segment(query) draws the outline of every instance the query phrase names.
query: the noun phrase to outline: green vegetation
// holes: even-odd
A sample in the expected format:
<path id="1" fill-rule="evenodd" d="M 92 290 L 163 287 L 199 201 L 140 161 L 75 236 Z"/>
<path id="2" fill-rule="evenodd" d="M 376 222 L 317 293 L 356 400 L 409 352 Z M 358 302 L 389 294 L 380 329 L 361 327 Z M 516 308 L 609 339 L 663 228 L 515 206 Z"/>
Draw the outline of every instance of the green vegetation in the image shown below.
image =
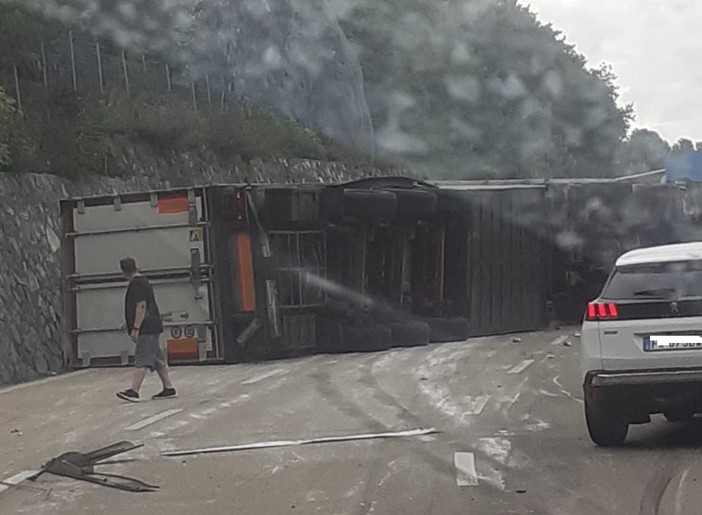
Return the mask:
<path id="1" fill-rule="evenodd" d="M 214 102 L 202 91 L 197 91 L 194 103 L 192 90 L 174 65 L 167 80 L 164 63 L 138 55 L 130 56 L 123 63 L 121 51 L 107 43 L 101 44 L 100 53 L 102 70 L 97 69 L 97 48 L 91 36 L 79 28 L 44 19 L 37 14 L 0 4 L 0 163 L 0 170 L 14 172 L 45 172 L 73 178 L 88 174 L 118 175 L 124 173 L 111 158 L 111 143 L 117 140 L 150 147 L 155 155 L 206 147 L 226 158 L 254 159 L 287 158 L 334 159 L 342 156 L 364 161 L 365 156 L 356 154 L 323 139 L 312 130 L 286 117 L 251 106 Z M 69 31 L 72 27 L 74 58 L 70 55 Z M 100 70 L 104 79 L 100 87 Z"/>
<path id="2" fill-rule="evenodd" d="M 7 96 L 4 90 L 0 87 L 0 171 L 5 171 L 12 165 L 12 156 L 11 152 L 12 144 L 11 140 L 12 134 L 12 128 L 14 127 L 17 116 L 14 100 Z"/>
<path id="3" fill-rule="evenodd" d="M 352 0 L 340 23 L 359 55 L 380 156 L 374 163 L 404 162 L 421 175 L 450 178 L 603 177 L 663 168 L 668 153 L 694 150 L 695 144 L 684 139 L 672 146 L 652 130 L 629 131 L 634 115 L 632 106 L 620 106 L 613 70 L 605 66 L 593 68 L 550 25 L 544 25 L 516 0 Z M 169 2 L 129 3 L 129 9 L 106 5 L 83 18 L 103 38 L 97 46 L 93 34 L 70 22 L 90 3 L 84 0 L 33 1 L 22 4 L 44 9 L 52 18 L 17 8 L 18 0 L 0 0 L 0 89 L 0 160 L 0 169 L 18 172 L 40 171 L 75 177 L 89 173 L 122 174 L 111 158 L 110 147 L 115 138 L 151 147 L 156 154 L 206 147 L 226 158 L 313 158 L 367 163 L 369 158 L 357 149 L 324 139 L 313 130 L 283 116 L 241 103 L 232 90 L 241 71 L 230 67 L 236 12 L 228 0 L 198 2 L 174 12 Z M 193 83 L 183 54 L 219 63 L 218 91 L 202 75 Z M 194 29 L 221 32 L 221 47 L 200 48 L 188 38 Z"/>
<path id="4" fill-rule="evenodd" d="M 690 140 L 684 138 L 671 145 L 654 131 L 643 129 L 635 129 L 631 134 L 621 145 L 618 152 L 616 163 L 617 170 L 622 174 L 633 174 L 664 169 L 667 156 L 673 154 L 683 154 L 702 150 L 702 142 L 694 143 Z"/>
<path id="5" fill-rule="evenodd" d="M 614 77 L 608 68 L 587 69 L 585 59 L 563 41 L 563 37 L 548 26 L 541 25 L 533 14 L 513 0 L 485 1 L 481 0 L 428 2 L 421 0 L 360 0 L 342 26 L 360 50 L 372 115 L 381 143 L 429 171 L 456 178 L 493 177 L 606 176 L 614 173 L 614 157 L 632 118 L 631 107 L 618 108 Z"/>

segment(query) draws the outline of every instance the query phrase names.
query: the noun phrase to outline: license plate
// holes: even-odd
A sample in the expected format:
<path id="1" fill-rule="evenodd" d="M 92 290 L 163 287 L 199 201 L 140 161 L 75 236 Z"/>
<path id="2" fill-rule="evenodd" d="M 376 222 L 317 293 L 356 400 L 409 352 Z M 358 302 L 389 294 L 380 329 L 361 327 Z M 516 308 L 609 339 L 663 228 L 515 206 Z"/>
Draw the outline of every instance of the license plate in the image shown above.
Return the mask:
<path id="1" fill-rule="evenodd" d="M 698 350 L 702 350 L 702 336 L 669 335 L 661 336 L 652 335 L 644 338 L 643 347 L 646 352 L 681 351 Z"/>

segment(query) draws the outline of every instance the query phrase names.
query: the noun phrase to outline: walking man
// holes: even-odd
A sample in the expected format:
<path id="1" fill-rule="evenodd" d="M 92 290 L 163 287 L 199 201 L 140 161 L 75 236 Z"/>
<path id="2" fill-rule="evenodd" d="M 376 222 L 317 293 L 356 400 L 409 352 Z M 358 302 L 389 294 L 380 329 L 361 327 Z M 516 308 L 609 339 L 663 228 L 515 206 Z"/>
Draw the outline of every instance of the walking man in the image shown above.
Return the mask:
<path id="1" fill-rule="evenodd" d="M 147 371 L 156 371 L 161 379 L 163 387 L 162 391 L 151 398 L 156 399 L 163 399 L 176 397 L 176 392 L 170 380 L 166 356 L 160 342 L 163 326 L 160 313 L 152 286 L 146 278 L 139 273 L 135 259 L 128 257 L 120 260 L 120 267 L 125 278 L 129 281 L 125 301 L 125 316 L 127 330 L 132 341 L 136 344 L 135 359 L 135 368 L 131 388 L 117 393 L 117 397 L 128 402 L 140 402 L 139 391 L 146 375 Z"/>

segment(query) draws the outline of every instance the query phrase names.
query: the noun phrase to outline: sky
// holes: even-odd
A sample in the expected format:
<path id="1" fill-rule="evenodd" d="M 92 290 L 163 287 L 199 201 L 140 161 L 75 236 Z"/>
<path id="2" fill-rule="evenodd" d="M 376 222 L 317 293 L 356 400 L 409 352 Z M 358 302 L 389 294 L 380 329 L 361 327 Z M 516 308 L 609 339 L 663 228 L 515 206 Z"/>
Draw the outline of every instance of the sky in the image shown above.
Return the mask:
<path id="1" fill-rule="evenodd" d="M 585 56 L 593 67 L 605 62 L 612 65 L 617 76 L 623 103 L 633 103 L 637 114 L 634 126 L 654 129 L 672 143 L 683 137 L 702 142 L 702 34 L 699 27 L 702 23 L 702 3 L 698 0 L 521 0 L 522 4 L 529 6 L 542 22 L 550 23 L 565 34 L 567 42 L 576 46 L 576 50 Z"/>

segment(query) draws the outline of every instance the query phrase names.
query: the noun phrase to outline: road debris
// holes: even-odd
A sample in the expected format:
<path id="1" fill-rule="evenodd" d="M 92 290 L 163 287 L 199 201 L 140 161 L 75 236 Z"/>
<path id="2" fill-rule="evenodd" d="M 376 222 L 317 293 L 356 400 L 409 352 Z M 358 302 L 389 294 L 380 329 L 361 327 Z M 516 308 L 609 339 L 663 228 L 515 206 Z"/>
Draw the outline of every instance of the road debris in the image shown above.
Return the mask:
<path id="1" fill-rule="evenodd" d="M 573 343 L 569 341 L 565 341 L 563 344 L 564 347 L 572 347 Z"/>
<path id="2" fill-rule="evenodd" d="M 293 440 L 270 441 L 237 445 L 216 447 L 187 450 L 179 450 L 163 452 L 163 456 L 173 457 L 193 455 L 243 451 L 316 444 L 335 443 L 366 440 L 409 437 L 428 435 L 440 432 L 434 428 L 429 429 L 417 429 L 404 431 L 355 435 L 324 437 L 311 439 Z"/>
<path id="3" fill-rule="evenodd" d="M 151 492 L 157 490 L 158 486 L 149 484 L 140 480 L 119 475 L 98 473 L 94 472 L 94 467 L 100 464 L 109 458 L 142 447 L 143 445 L 124 441 L 86 453 L 74 452 L 68 452 L 50 460 L 39 472 L 28 479 L 35 482 L 40 476 L 46 473 L 67 477 L 129 492 Z"/>

